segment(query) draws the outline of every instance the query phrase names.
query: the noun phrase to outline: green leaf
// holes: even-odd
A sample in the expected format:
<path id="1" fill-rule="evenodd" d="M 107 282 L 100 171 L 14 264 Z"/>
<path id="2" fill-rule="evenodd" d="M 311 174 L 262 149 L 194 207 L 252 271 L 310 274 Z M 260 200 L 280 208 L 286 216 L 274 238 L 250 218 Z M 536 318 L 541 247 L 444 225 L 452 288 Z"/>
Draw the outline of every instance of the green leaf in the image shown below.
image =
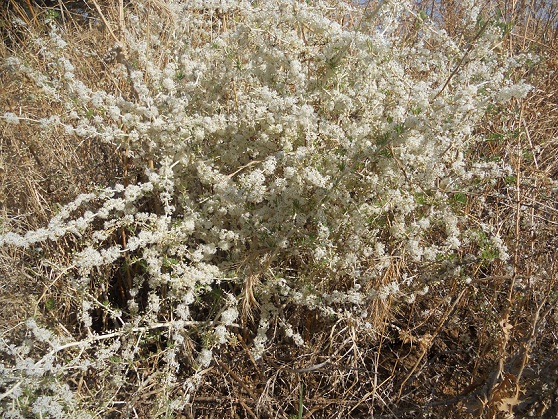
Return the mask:
<path id="1" fill-rule="evenodd" d="M 467 203 L 467 196 L 463 193 L 459 192 L 454 194 L 452 199 L 453 199 L 454 202 L 457 203 L 464 205 Z"/>
<path id="2" fill-rule="evenodd" d="M 45 303 L 45 308 L 48 310 L 52 310 L 55 306 L 55 302 L 53 298 L 48 298 Z"/>

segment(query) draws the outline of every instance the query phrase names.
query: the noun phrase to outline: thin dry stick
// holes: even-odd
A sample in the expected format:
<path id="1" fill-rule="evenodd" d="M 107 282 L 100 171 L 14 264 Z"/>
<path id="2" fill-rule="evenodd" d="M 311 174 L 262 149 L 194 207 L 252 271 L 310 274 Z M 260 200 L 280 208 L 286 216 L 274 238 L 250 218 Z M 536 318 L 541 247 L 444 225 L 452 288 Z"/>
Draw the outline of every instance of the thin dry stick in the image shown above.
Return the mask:
<path id="1" fill-rule="evenodd" d="M 259 375 L 261 378 L 262 374 L 260 367 L 254 358 L 250 350 L 247 345 L 244 341 L 242 337 L 243 336 L 237 335 L 240 343 L 242 347 L 249 359 L 252 364 Z"/>
<path id="2" fill-rule="evenodd" d="M 237 374 L 233 371 L 224 363 L 218 360 L 217 359 L 217 364 L 222 368 L 241 386 L 254 401 L 258 401 L 258 397 L 255 394 Z"/>
<path id="3" fill-rule="evenodd" d="M 146 42 L 145 53 L 147 63 L 149 61 L 150 51 L 150 37 L 151 39 L 150 32 L 150 28 L 151 30 L 150 23 L 150 22 L 151 0 L 149 0 L 148 3 L 148 11 L 146 21 L 147 19 L 146 26 Z M 145 77 L 147 77 L 147 70 L 145 73 Z"/>
<path id="4" fill-rule="evenodd" d="M 518 273 L 520 260 L 519 256 L 520 248 L 520 213 L 522 204 L 521 193 L 521 161 L 522 163 L 521 148 L 522 147 L 521 138 L 524 133 L 520 133 L 517 138 L 517 152 L 516 175 L 516 200 L 515 223 L 515 238 L 514 261 L 513 273 L 512 280 L 509 287 L 508 294 L 508 303 L 511 310 L 514 286 Z M 519 120 L 523 121 L 523 106 L 520 111 Z"/>
<path id="5" fill-rule="evenodd" d="M 254 160 L 242 166 L 232 173 L 226 176 L 230 179 L 231 179 L 237 174 L 243 170 L 249 167 L 258 163 L 261 163 L 261 160 Z"/>
<path id="6" fill-rule="evenodd" d="M 22 19 L 23 20 L 24 20 L 29 26 L 31 22 L 27 19 L 27 15 L 23 8 L 15 1 L 14 0 L 10 0 L 11 4 L 15 8 Z M 27 4 L 28 8 L 32 15 L 33 22 L 37 22 L 37 16 L 35 12 L 34 8 L 30 1 L 31 0 L 25 0 Z"/>
<path id="7" fill-rule="evenodd" d="M 124 14 L 123 0 L 119 0 L 119 33 L 121 41 L 123 42 L 125 29 Z"/>
<path id="8" fill-rule="evenodd" d="M 252 418 L 257 419 L 257 417 L 250 407 L 241 399 L 238 399 L 238 401 L 245 410 Z"/>
<path id="9" fill-rule="evenodd" d="M 441 330 L 449 316 L 454 310 L 467 290 L 467 288 L 464 288 L 455 300 L 451 307 L 447 310 L 433 334 L 429 340 L 428 344 L 424 347 L 418 359 L 411 370 L 407 375 L 401 384 L 396 400 L 398 403 L 401 398 L 404 387 L 407 382 L 412 376 L 422 361 L 422 360 L 432 345 L 434 340 Z"/>
<path id="10" fill-rule="evenodd" d="M 508 290 L 507 301 L 507 306 L 504 311 L 499 322 L 503 334 L 499 340 L 498 350 L 499 354 L 498 366 L 498 370 L 489 384 L 487 401 L 493 400 L 494 394 L 498 387 L 499 379 L 504 375 L 506 348 L 510 338 L 510 333 L 512 328 L 509 319 L 513 303 L 513 298 L 515 283 L 518 276 L 519 263 L 520 235 L 520 214 L 522 202 L 521 197 L 521 133 L 520 134 L 517 141 L 516 172 L 516 186 L 515 225 L 514 262 L 513 273 Z M 519 119 L 522 120 L 523 106 L 520 111 Z"/>
<path id="11" fill-rule="evenodd" d="M 527 124 L 524 118 L 520 118 L 520 122 L 523 126 L 525 131 L 524 132 L 527 139 L 529 143 L 533 156 L 533 161 L 538 172 L 539 169 L 540 171 L 538 161 L 535 150 Z"/>
<path id="12" fill-rule="evenodd" d="M 513 297 L 515 284 L 518 274 L 520 259 L 519 255 L 520 249 L 520 218 L 522 201 L 521 196 L 521 138 L 523 133 L 517 136 L 516 186 L 515 230 L 514 259 L 513 274 L 509 286 L 507 298 L 507 306 L 499 323 L 502 329 L 503 334 L 500 340 L 499 349 L 498 373 L 496 377 L 493 381 L 488 393 L 490 401 L 497 386 L 498 378 L 502 377 L 504 372 L 504 362 L 506 349 L 510 336 L 510 332 L 512 327 L 509 321 L 509 317 L 513 303 Z M 523 106 L 520 111 L 519 120 L 522 121 L 523 117 Z"/>
<path id="13" fill-rule="evenodd" d="M 533 319 L 531 323 L 531 329 L 528 338 L 524 342 L 522 346 L 521 361 L 515 379 L 514 378 L 516 389 L 519 390 L 519 382 L 529 359 L 529 353 L 531 349 L 533 342 L 536 337 L 536 333 L 540 323 L 540 319 L 544 319 L 548 314 L 554 307 L 553 303 L 541 316 L 541 311 L 542 307 L 546 304 L 547 300 L 547 296 L 545 296 L 543 300 L 537 307 L 537 309 L 533 316 Z"/>
<path id="14" fill-rule="evenodd" d="M 451 73 L 442 87 L 434 97 L 433 99 L 436 99 L 443 92 L 450 82 L 451 80 L 457 73 L 463 64 L 465 60 L 473 48 L 475 43 L 485 31 L 490 21 L 491 20 L 487 20 L 487 22 L 482 26 L 473 39 L 470 43 L 466 51 L 462 57 L 459 61 L 454 69 Z"/>
<path id="15" fill-rule="evenodd" d="M 256 403 L 259 399 L 251 389 L 247 386 L 244 381 L 224 363 L 220 361 L 217 361 L 217 364 L 222 368 L 241 386 Z M 264 405 L 264 409 L 273 417 L 273 413 L 268 406 Z M 250 413 L 253 417 L 257 417 L 251 409 L 247 407 Z"/>
<path id="16" fill-rule="evenodd" d="M 96 8 L 100 16 L 108 30 L 110 34 L 119 45 L 120 45 L 120 41 L 113 31 L 109 23 L 105 17 L 100 7 L 96 1 L 97 0 L 92 0 L 92 1 Z"/>
<path id="17" fill-rule="evenodd" d="M 380 356 L 384 340 L 384 336 L 386 324 L 384 321 L 382 330 L 378 349 L 376 353 L 374 367 L 374 377 L 372 385 L 372 390 L 364 395 L 352 409 L 347 413 L 350 414 L 356 409 L 365 401 L 371 396 L 372 404 L 378 395 L 376 394 L 378 390 L 385 381 L 378 385 L 378 367 L 380 360 Z"/>
<path id="18" fill-rule="evenodd" d="M 58 0 L 58 5 L 60 9 L 60 12 L 62 20 L 64 26 L 66 26 L 66 20 L 64 10 L 65 9 L 67 10 L 62 1 L 63 0 Z"/>

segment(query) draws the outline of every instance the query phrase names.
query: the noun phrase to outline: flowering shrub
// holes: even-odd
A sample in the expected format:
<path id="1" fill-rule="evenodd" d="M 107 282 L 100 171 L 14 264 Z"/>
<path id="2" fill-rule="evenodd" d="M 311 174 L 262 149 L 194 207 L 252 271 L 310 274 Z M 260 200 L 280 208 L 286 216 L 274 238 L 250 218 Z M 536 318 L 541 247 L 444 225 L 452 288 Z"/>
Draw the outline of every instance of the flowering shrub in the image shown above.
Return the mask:
<path id="1" fill-rule="evenodd" d="M 0 244 L 32 248 L 70 238 L 69 263 L 58 268 L 80 299 L 80 335 L 63 339 L 29 321 L 29 340 L 40 343 L 32 348 L 1 343 L 6 356 L 1 380 L 8 415 L 26 403 L 35 415 L 59 417 L 79 407 L 63 377 L 72 368 L 91 369 L 120 389 L 148 345 L 146 335 L 164 336 L 162 386 L 183 389 L 164 402 L 168 412 L 182 407 L 199 383 L 217 348 L 230 342 L 233 329 L 255 325 L 252 353 L 256 360 L 266 352 L 271 324 L 278 324 L 284 335 L 300 347 L 306 342 L 280 307 L 306 307 L 328 317 L 350 321 L 363 333 L 375 333 L 377 309 L 390 301 L 411 302 L 444 275 L 466 279 L 465 262 L 484 258 L 508 260 L 507 248 L 491 226 L 472 222 L 462 212 L 466 195 L 485 183 L 510 175 L 511 169 L 501 162 L 471 161 L 468 151 L 483 139 L 474 130 L 487 111 L 512 98 L 523 98 L 531 87 L 507 81 L 506 75 L 521 59 L 510 62 L 493 52 L 502 35 L 498 25 L 477 24 L 476 14 L 470 17 L 471 39 L 458 41 L 417 15 L 406 2 L 385 1 L 375 10 L 360 8 L 346 2 L 228 1 L 168 2 L 166 13 L 155 14 L 141 1 L 127 17 L 123 44 L 114 46 L 110 75 L 123 88 L 99 90 L 77 76 L 62 30 L 52 23 L 49 39 L 36 38 L 48 70 L 43 72 L 23 57 L 9 57 L 4 64 L 9 71 L 27 74 L 52 100 L 63 102 L 67 112 L 39 121 L 9 112 L 2 117 L 6 124 L 34 123 L 63 128 L 66 135 L 110 144 L 124 152 L 138 175 L 80 196 L 59 210 L 47 227 L 20 235 L 8 232 L 0 237 Z M 401 31 L 402 23 L 414 18 L 421 29 L 410 35 Z M 358 23 L 345 21 L 348 15 L 359 17 Z M 180 385 L 177 376 L 189 376 Z"/>

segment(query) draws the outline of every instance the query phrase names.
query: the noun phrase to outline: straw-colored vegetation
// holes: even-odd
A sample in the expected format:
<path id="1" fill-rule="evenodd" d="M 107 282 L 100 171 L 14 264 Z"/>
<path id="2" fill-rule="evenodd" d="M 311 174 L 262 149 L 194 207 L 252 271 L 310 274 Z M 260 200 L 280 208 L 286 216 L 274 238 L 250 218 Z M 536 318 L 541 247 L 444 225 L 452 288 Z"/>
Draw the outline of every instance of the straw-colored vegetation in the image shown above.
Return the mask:
<path id="1" fill-rule="evenodd" d="M 182 2 L 167 0 L 55 2 L 41 6 L 30 0 L 9 0 L 0 17 L 0 412 L 5 417 L 277 417 L 281 418 L 378 417 L 558 417 L 558 7 L 549 1 L 416 1 L 412 7 L 389 1 L 355 6 L 336 1 Z"/>

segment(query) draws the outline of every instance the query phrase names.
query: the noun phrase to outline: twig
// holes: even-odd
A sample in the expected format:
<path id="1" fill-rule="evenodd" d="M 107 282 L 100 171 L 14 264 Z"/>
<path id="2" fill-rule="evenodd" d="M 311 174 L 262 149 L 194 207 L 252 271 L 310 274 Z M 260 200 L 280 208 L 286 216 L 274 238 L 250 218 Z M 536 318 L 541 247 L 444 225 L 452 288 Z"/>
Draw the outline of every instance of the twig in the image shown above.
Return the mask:
<path id="1" fill-rule="evenodd" d="M 100 16 L 108 30 L 110 34 L 115 40 L 120 46 L 121 41 L 118 38 L 114 33 L 109 23 L 102 12 L 102 11 L 96 0 L 92 0 L 92 1 L 96 8 Z"/>
<path id="2" fill-rule="evenodd" d="M 244 382 L 244 381 L 239 378 L 237 374 L 233 371 L 224 363 L 220 361 L 217 361 L 217 364 L 222 368 L 240 385 L 248 394 L 252 399 L 257 400 L 258 400 L 258 398 L 254 393 Z"/>
<path id="3" fill-rule="evenodd" d="M 238 401 L 249 415 L 255 419 L 257 419 L 257 417 L 250 407 L 241 399 L 238 399 Z"/>
<path id="4" fill-rule="evenodd" d="M 327 359 L 327 360 L 323 362 L 318 364 L 312 365 L 311 366 L 299 369 L 293 369 L 292 372 L 300 374 L 303 373 L 315 371 L 320 369 L 327 365 L 329 362 L 330 364 L 330 359 Z"/>
<path id="5" fill-rule="evenodd" d="M 237 174 L 247 168 L 258 163 L 261 163 L 261 160 L 254 160 L 242 166 L 232 173 L 226 176 L 230 179 L 231 179 Z"/>
<path id="6" fill-rule="evenodd" d="M 477 41 L 484 32 L 491 20 L 487 20 L 477 33 L 473 39 L 470 43 L 467 49 L 462 57 L 454 69 L 451 73 L 442 87 L 434 97 L 433 100 L 435 100 L 445 89 L 448 85 L 451 80 L 457 73 L 468 55 L 472 50 L 474 46 L 475 41 Z"/>
<path id="7" fill-rule="evenodd" d="M 407 375 L 401 384 L 396 400 L 399 401 L 401 397 L 404 387 L 407 382 L 412 376 L 422 361 L 422 360 L 432 345 L 434 340 L 441 330 L 447 319 L 457 306 L 463 296 L 467 290 L 465 287 L 460 293 L 453 303 L 451 307 L 447 310 L 433 334 L 430 338 L 428 344 L 424 346 L 422 352 L 411 370 Z"/>
<path id="8" fill-rule="evenodd" d="M 218 360 L 217 359 L 217 364 L 222 368 L 241 386 L 256 403 L 259 399 L 254 393 L 237 374 L 233 371 L 224 363 Z M 257 417 L 254 413 L 245 403 L 241 402 L 242 406 L 249 412 L 252 417 L 257 418 Z M 273 413 L 268 410 L 271 410 L 265 406 L 269 413 Z"/>

